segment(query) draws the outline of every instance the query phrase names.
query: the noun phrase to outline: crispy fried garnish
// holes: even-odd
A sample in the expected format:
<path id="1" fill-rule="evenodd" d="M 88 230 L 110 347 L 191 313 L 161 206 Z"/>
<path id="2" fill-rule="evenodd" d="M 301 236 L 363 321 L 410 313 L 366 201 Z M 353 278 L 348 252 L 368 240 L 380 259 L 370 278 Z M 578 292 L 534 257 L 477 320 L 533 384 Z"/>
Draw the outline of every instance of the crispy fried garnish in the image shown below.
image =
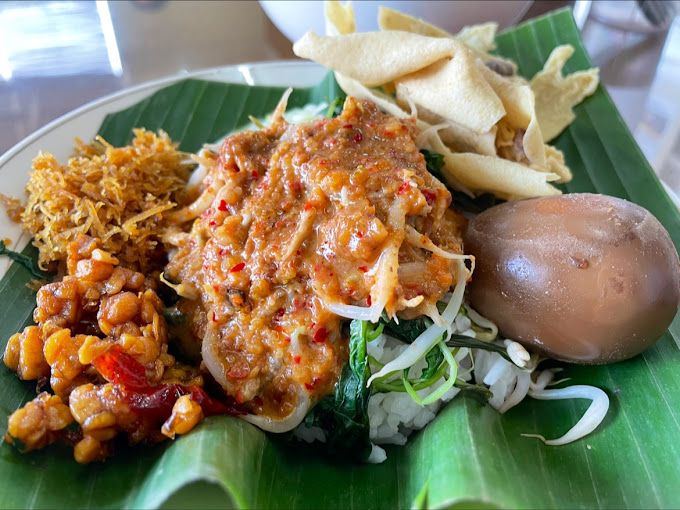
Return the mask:
<path id="1" fill-rule="evenodd" d="M 51 153 L 41 153 L 33 160 L 33 170 L 26 188 L 28 200 L 21 217 L 23 227 L 34 235 L 34 243 L 39 249 L 39 265 L 43 270 L 52 262 L 65 260 L 68 243 L 82 233 L 101 239 L 103 249 L 120 258 L 121 262 L 128 267 L 145 271 L 154 266 L 158 254 L 159 236 L 164 220 L 164 213 L 174 207 L 188 177 L 189 171 L 184 154 L 178 151 L 166 133 L 156 134 L 137 128 L 131 145 L 115 148 L 99 138 L 90 146 L 77 139 L 76 154 L 65 165 L 61 165 Z"/>

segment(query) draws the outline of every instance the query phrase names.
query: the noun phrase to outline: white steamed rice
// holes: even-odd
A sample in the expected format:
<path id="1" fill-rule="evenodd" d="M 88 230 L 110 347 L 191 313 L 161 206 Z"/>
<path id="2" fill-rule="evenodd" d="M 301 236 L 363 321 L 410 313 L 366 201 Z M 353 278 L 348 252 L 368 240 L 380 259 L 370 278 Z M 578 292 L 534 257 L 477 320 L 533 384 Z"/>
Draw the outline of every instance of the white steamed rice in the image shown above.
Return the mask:
<path id="1" fill-rule="evenodd" d="M 416 402 L 405 392 L 374 393 L 369 397 L 368 410 L 370 429 L 370 438 L 373 443 L 373 449 L 367 461 L 377 463 L 386 460 L 385 450 L 379 446 L 389 444 L 404 445 L 411 433 L 424 427 L 435 418 L 436 414 L 442 406 L 451 400 L 461 391 L 454 386 L 442 398 L 430 405 L 422 406 Z M 497 353 L 475 349 L 460 348 L 455 356 L 459 366 L 457 378 L 467 382 L 474 378 L 474 382 L 488 386 L 493 395 L 488 403 L 503 413 L 521 401 L 527 395 L 531 374 L 531 368 L 521 368 L 505 359 Z M 395 358 L 409 345 L 382 333 L 375 341 L 368 343 L 368 354 L 384 365 Z M 304 423 L 295 429 L 295 436 L 308 443 L 316 441 L 325 442 L 325 433 L 320 427 L 307 427 Z M 459 313 L 454 322 L 452 333 L 473 337 L 481 336 L 472 327 L 472 322 L 466 313 Z M 523 347 L 514 341 L 498 342 L 512 352 L 512 358 L 524 365 L 530 356 Z M 422 359 L 411 368 L 410 375 L 417 377 L 426 365 L 426 360 Z M 421 397 L 425 397 L 436 389 L 438 384 L 417 392 Z"/>

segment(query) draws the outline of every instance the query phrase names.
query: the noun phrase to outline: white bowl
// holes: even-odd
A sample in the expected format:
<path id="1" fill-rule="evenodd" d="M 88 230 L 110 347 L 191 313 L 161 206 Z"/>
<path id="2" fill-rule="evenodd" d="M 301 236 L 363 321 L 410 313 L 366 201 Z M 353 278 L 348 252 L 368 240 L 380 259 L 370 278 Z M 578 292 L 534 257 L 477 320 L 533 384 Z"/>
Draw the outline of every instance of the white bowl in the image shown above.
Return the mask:
<path id="1" fill-rule="evenodd" d="M 468 25 L 490 21 L 495 21 L 499 23 L 500 28 L 505 28 L 519 21 L 531 4 L 532 0 L 500 1 L 386 1 L 356 1 L 352 3 L 356 18 L 358 31 L 373 31 L 378 29 L 377 20 L 378 6 L 383 5 L 423 19 L 450 32 L 454 33 Z M 288 39 L 294 42 L 310 29 L 322 35 L 325 29 L 324 14 L 324 5 L 322 1 L 260 0 L 260 4 L 269 18 Z"/>

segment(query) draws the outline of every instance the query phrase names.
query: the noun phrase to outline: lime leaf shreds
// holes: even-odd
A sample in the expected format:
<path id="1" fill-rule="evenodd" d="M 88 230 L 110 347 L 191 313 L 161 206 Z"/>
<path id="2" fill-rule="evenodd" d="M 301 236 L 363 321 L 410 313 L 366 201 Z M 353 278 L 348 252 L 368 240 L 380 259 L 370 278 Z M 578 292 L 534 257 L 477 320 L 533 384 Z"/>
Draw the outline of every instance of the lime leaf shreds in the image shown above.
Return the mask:
<path id="1" fill-rule="evenodd" d="M 48 275 L 40 270 L 35 260 L 24 254 L 12 250 L 7 247 L 4 240 L 0 240 L 0 256 L 6 256 L 26 269 L 35 279 L 44 280 L 50 279 Z"/>

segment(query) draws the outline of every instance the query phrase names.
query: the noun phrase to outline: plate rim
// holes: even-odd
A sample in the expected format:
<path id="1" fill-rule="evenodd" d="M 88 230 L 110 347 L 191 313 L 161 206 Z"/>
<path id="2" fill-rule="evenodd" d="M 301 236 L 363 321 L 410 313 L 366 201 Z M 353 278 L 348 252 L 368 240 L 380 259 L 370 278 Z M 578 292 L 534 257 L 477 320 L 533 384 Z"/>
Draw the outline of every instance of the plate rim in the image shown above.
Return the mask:
<path id="1" fill-rule="evenodd" d="M 243 73 L 242 68 L 264 68 L 280 66 L 299 66 L 311 69 L 321 67 L 317 63 L 298 59 L 279 59 L 268 61 L 255 61 L 204 68 L 191 71 L 183 71 L 142 82 L 94 99 L 63 114 L 40 127 L 16 143 L 0 156 L 0 173 L 13 158 L 31 144 L 63 124 L 90 111 L 106 104 L 136 93 L 146 90 L 164 86 L 185 79 L 205 77 L 217 74 L 228 69 L 234 69 L 242 75 L 247 82 L 248 78 Z M 255 82 L 247 85 L 256 86 Z"/>

